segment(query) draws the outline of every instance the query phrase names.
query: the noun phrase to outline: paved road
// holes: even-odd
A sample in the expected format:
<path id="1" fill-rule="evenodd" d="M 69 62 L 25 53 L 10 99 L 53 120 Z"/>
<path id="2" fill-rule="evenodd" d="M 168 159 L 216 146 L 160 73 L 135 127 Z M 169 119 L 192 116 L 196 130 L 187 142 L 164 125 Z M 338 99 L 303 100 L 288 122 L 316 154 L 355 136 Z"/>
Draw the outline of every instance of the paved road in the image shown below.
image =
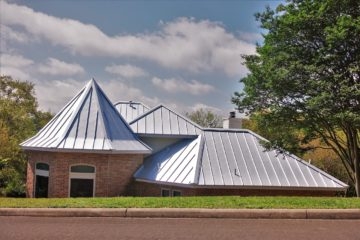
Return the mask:
<path id="1" fill-rule="evenodd" d="M 0 217 L 0 239 L 5 239 L 14 240 L 35 239 L 40 240 L 44 239 L 61 240 L 73 239 L 80 240 L 84 239 L 88 240 L 97 239 L 101 240 L 114 239 L 164 239 L 168 240 L 177 239 L 204 239 L 208 240 L 213 239 L 220 240 L 229 239 L 233 240 L 240 239 L 244 240 L 251 239 L 259 239 L 263 240 L 272 239 L 276 240 L 281 239 L 292 240 L 296 239 L 307 240 L 315 239 L 318 240 L 324 239 L 329 240 L 360 240 L 360 220 L 292 220 L 240 219 L 164 219 L 140 218 L 136 219 L 132 218 L 97 218 L 93 217 L 89 218 L 80 217 L 72 218 L 66 218 L 58 217 L 54 218 L 44 217 Z"/>

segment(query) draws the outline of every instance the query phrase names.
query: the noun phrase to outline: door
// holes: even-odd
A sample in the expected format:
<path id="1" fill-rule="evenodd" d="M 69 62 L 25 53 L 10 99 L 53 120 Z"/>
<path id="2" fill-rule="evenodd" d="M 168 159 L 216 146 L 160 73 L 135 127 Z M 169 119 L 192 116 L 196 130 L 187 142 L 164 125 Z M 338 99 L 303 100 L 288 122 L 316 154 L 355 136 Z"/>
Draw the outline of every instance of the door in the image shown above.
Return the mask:
<path id="1" fill-rule="evenodd" d="M 48 196 L 48 187 L 49 177 L 45 176 L 36 175 L 36 179 L 35 196 L 37 198 L 47 198 Z"/>
<path id="2" fill-rule="evenodd" d="M 71 178 L 70 197 L 93 197 L 94 180 L 92 179 L 79 179 L 73 178 L 72 180 Z"/>

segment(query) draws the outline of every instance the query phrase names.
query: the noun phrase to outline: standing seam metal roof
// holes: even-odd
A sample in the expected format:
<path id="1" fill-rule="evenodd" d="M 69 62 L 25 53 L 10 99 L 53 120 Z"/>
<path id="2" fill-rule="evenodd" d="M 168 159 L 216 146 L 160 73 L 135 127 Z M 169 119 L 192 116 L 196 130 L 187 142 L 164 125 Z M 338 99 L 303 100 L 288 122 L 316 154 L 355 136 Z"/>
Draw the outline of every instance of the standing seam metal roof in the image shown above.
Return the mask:
<path id="1" fill-rule="evenodd" d="M 182 140 L 149 157 L 145 159 L 144 163 L 140 169 L 134 174 L 135 178 L 147 179 L 151 179 L 154 181 L 169 182 L 183 184 L 192 184 L 196 182 L 196 169 L 199 156 L 199 147 L 201 143 L 201 136 L 196 137 L 198 138 L 192 139 L 186 139 Z"/>
<path id="2" fill-rule="evenodd" d="M 50 151 L 68 150 L 87 151 L 105 151 L 129 153 L 150 153 L 151 149 L 141 142 L 133 132 L 126 122 L 117 111 L 93 78 L 49 123 L 45 127 L 40 130 L 38 134 L 22 143 L 21 145 L 24 149 L 28 149 Z"/>
<path id="3" fill-rule="evenodd" d="M 139 134 L 160 135 L 170 135 L 174 136 L 185 135 L 196 136 L 201 134 L 201 127 L 195 123 L 177 113 L 162 105 L 160 105 L 140 116 L 131 122 L 130 121 L 130 125 L 134 132 Z"/>
<path id="4" fill-rule="evenodd" d="M 166 150 L 166 158 L 163 151 L 151 156 L 147 160 L 146 165 L 135 174 L 135 178 L 141 181 L 158 182 L 174 184 L 193 184 L 197 186 L 208 187 L 251 187 L 285 188 L 292 189 L 296 188 L 313 189 L 330 189 L 345 190 L 348 186 L 344 183 L 302 160 L 293 155 L 285 153 L 280 153 L 276 150 L 268 151 L 260 144 L 261 137 L 250 131 L 245 130 L 203 129 L 202 135 L 194 140 L 186 140 L 187 146 L 192 143 L 194 147 L 184 147 L 185 142 L 179 142 L 169 148 L 172 150 Z M 198 154 L 198 161 L 196 161 L 196 167 L 192 168 L 191 176 L 195 176 L 194 182 L 187 178 L 186 181 L 173 181 L 175 172 L 180 172 L 185 171 L 183 161 L 188 161 L 181 157 L 184 152 L 194 155 Z M 165 179 L 158 175 L 161 173 L 151 169 L 157 169 L 156 164 L 168 161 L 170 158 L 173 162 L 171 166 L 177 169 L 169 172 L 168 178 Z M 178 148 L 182 151 L 180 154 Z"/>
<path id="5" fill-rule="evenodd" d="M 142 103 L 140 102 L 124 101 L 120 101 L 114 104 L 115 107 L 124 119 L 129 123 L 138 117 L 150 110 L 150 108 Z"/>

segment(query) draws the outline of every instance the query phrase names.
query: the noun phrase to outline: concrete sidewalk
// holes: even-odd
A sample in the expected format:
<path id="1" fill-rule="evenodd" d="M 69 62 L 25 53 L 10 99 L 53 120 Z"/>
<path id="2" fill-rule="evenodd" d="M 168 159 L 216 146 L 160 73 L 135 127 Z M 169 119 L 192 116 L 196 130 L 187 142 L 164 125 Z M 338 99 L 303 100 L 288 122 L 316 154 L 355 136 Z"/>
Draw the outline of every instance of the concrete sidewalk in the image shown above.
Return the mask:
<path id="1" fill-rule="evenodd" d="M 360 209 L 215 209 L 163 208 L 87 208 L 0 208 L 0 216 L 22 216 L 45 217 L 100 217 L 145 218 L 222 218 L 245 219 L 360 219 Z"/>

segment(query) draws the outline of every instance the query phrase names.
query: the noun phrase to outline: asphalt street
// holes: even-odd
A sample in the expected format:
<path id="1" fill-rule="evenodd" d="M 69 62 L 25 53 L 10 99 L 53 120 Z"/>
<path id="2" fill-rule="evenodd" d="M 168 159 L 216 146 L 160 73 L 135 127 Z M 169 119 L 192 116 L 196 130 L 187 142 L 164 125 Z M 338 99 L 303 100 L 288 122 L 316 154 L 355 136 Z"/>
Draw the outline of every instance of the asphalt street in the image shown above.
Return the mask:
<path id="1" fill-rule="evenodd" d="M 185 219 L 157 218 L 123 218 L 101 217 L 10 217 L 1 216 L 0 219 L 0 239 L 13 240 L 36 239 L 66 240 L 69 239 L 88 240 L 97 239 L 101 240 L 114 239 L 164 239 L 168 240 L 177 239 L 215 239 L 219 240 L 228 239 L 240 239 L 244 240 L 251 239 L 259 239 L 263 240 L 272 239 L 277 240 L 281 239 L 292 240 L 296 239 L 307 240 L 315 239 L 318 240 L 324 239 L 329 240 L 360 240 L 360 220 L 329 220 L 261 219 L 219 219 L 211 218 L 193 219 L 189 218 Z"/>

